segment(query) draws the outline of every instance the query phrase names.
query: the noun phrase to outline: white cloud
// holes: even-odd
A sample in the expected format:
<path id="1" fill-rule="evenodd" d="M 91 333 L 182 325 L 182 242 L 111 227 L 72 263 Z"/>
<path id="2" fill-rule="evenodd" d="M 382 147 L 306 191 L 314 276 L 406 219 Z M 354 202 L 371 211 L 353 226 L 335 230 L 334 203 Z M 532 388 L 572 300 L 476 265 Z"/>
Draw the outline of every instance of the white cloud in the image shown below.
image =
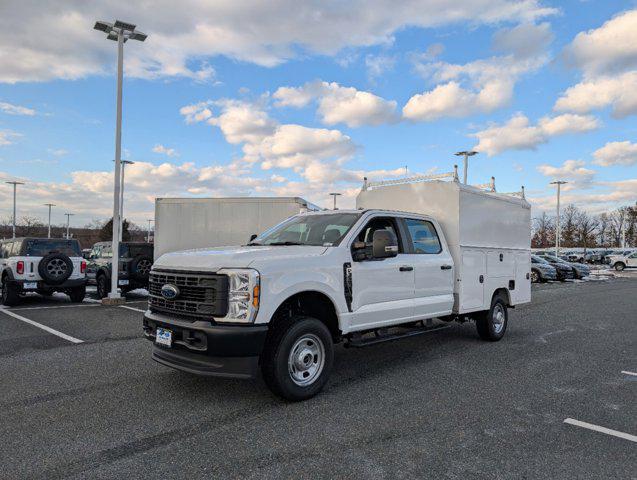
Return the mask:
<path id="1" fill-rule="evenodd" d="M 152 148 L 152 152 L 165 155 L 169 157 L 172 157 L 179 156 L 179 153 L 173 148 L 168 148 L 161 144 L 157 144 Z"/>
<path id="2" fill-rule="evenodd" d="M 604 23 L 601 27 L 584 32 L 580 32 L 566 49 L 564 53 L 567 61 L 580 69 L 589 77 L 624 71 L 637 67 L 637 8 L 622 13 Z"/>
<path id="3" fill-rule="evenodd" d="M 61 149 L 47 149 L 48 152 L 53 155 L 59 157 L 67 155 L 69 153 L 67 150 L 63 149 L 59 148 Z"/>
<path id="4" fill-rule="evenodd" d="M 382 76 L 386 72 L 394 68 L 396 60 L 394 57 L 385 55 L 372 55 L 370 54 L 365 57 L 365 64 L 367 71 L 368 76 L 372 79 Z"/>
<path id="5" fill-rule="evenodd" d="M 627 180 L 608 182 L 596 182 L 596 190 L 591 192 L 581 193 L 575 190 L 563 191 L 561 197 L 561 201 L 563 205 L 573 204 L 583 209 L 591 214 L 596 214 L 604 212 L 608 212 L 620 206 L 630 205 L 634 204 L 634 200 L 637 196 L 637 179 L 625 179 Z M 555 205 L 555 193 L 553 191 L 548 195 L 527 197 L 534 209 L 554 211 Z"/>
<path id="6" fill-rule="evenodd" d="M 5 146 L 13 144 L 14 142 L 13 140 L 22 136 L 22 134 L 9 130 L 0 130 L 0 146 Z"/>
<path id="7" fill-rule="evenodd" d="M 185 76 L 198 81 L 211 78 L 215 71 L 201 59 L 218 55 L 266 66 L 276 65 L 305 52 L 333 55 L 346 47 L 361 47 L 393 42 L 393 33 L 407 26 L 426 28 L 449 24 L 494 24 L 513 21 L 530 21 L 556 13 L 556 9 L 543 7 L 538 0 L 467 0 L 460 3 L 435 0 L 407 0 L 399 3 L 389 0 L 353 0 L 349 2 L 303 2 L 284 0 L 275 3 L 252 0 L 245 2 L 211 2 L 207 0 L 183 0 L 176 9 L 173 3 L 131 2 L 120 0 L 70 0 L 63 2 L 25 2 L 17 0 L 5 0 L 0 18 L 0 82 L 43 81 L 54 79 L 76 79 L 114 69 L 115 44 L 106 40 L 103 34 L 90 29 L 96 19 L 112 21 L 114 15 L 122 18 L 143 19 L 138 28 L 150 35 L 145 43 L 128 42 L 126 46 L 126 75 L 148 78 L 164 76 Z M 42 32 L 46 32 L 46 41 L 42 40 Z"/>
<path id="8" fill-rule="evenodd" d="M 610 107 L 614 118 L 623 118 L 637 113 L 637 8 L 622 13 L 607 21 L 599 28 L 579 33 L 570 45 L 565 48 L 564 55 L 566 62 L 581 70 L 583 75 L 582 81 L 567 89 L 556 102 L 553 108 L 557 111 L 568 111 L 584 113 L 603 108 Z"/>
<path id="9" fill-rule="evenodd" d="M 411 97 L 403 108 L 403 118 L 414 121 L 431 121 L 444 117 L 463 117 L 477 113 L 486 113 L 508 105 L 512 98 L 516 82 L 523 75 L 537 70 L 547 62 L 548 58 L 545 52 L 553 37 L 548 24 L 532 25 L 525 24 L 506 30 L 502 30 L 495 35 L 493 45 L 509 54 L 478 60 L 464 64 L 452 64 L 440 61 L 431 61 L 432 54 L 428 52 L 415 58 L 415 70 L 424 77 L 438 83 L 433 89 Z"/>
<path id="10" fill-rule="evenodd" d="M 616 118 L 623 118 L 629 115 L 637 114 L 637 70 L 614 76 L 605 76 L 593 78 L 579 83 L 567 89 L 555 103 L 554 109 L 558 111 L 570 111 L 580 113 L 585 113 L 610 106 L 612 110 L 612 115 Z"/>
<path id="11" fill-rule="evenodd" d="M 619 142 L 609 142 L 593 153 L 595 160 L 592 162 L 601 166 L 612 166 L 616 165 L 631 166 L 637 164 L 637 144 L 626 141 Z"/>
<path id="12" fill-rule="evenodd" d="M 542 164 L 537 167 L 537 170 L 545 176 L 556 179 L 569 181 L 572 188 L 574 184 L 579 188 L 588 188 L 596 174 L 595 170 L 585 168 L 585 162 L 581 160 L 568 160 L 558 167 L 546 164 Z"/>
<path id="13" fill-rule="evenodd" d="M 396 108 L 397 102 L 386 100 L 369 92 L 360 91 L 352 87 L 344 87 L 335 82 L 329 83 L 315 80 L 300 87 L 281 87 L 272 95 L 276 100 L 276 106 L 304 107 L 314 100 L 318 99 L 318 112 L 321 117 L 322 122 L 328 125 L 343 123 L 351 127 L 359 127 L 363 125 L 378 125 L 397 121 Z"/>
<path id="14" fill-rule="evenodd" d="M 17 115 L 32 116 L 36 114 L 35 110 L 27 107 L 16 105 L 10 103 L 4 102 L 0 102 L 0 112 L 2 112 L 11 115 Z"/>
<path id="15" fill-rule="evenodd" d="M 511 118 L 508 122 L 502 125 L 493 124 L 484 130 L 471 134 L 480 141 L 473 149 L 486 153 L 490 156 L 496 155 L 507 150 L 517 150 L 534 149 L 539 145 L 548 141 L 550 137 L 571 133 L 578 133 L 590 131 L 599 127 L 599 122 L 595 117 L 570 114 L 566 114 L 553 117 L 543 117 L 533 126 L 525 115 L 518 113 Z"/>

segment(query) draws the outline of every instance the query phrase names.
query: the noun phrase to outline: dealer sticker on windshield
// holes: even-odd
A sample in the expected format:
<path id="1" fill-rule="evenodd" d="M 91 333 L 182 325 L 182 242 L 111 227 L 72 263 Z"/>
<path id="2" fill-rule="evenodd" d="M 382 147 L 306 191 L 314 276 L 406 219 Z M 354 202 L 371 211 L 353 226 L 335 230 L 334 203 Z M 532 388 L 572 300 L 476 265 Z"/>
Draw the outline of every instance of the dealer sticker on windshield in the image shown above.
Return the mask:
<path id="1" fill-rule="evenodd" d="M 172 341 L 172 333 L 170 330 L 158 327 L 156 331 L 156 336 L 155 343 L 164 346 L 171 347 Z"/>

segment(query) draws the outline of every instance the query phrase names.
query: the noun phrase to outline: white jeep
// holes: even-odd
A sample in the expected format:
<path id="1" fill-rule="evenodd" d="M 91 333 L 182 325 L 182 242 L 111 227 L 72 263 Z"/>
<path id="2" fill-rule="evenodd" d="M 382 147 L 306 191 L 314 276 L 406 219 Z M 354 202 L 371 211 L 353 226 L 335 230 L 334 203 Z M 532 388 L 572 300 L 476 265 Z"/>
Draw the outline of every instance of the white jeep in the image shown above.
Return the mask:
<path id="1" fill-rule="evenodd" d="M 24 294 L 31 292 L 35 292 L 45 296 L 50 296 L 56 291 L 68 294 L 72 302 L 78 303 L 84 300 L 86 289 L 86 262 L 82 257 L 82 253 L 79 242 L 73 239 L 60 239 L 30 238 L 26 237 L 0 241 L 0 283 L 2 303 L 7 306 L 13 306 L 19 304 Z"/>

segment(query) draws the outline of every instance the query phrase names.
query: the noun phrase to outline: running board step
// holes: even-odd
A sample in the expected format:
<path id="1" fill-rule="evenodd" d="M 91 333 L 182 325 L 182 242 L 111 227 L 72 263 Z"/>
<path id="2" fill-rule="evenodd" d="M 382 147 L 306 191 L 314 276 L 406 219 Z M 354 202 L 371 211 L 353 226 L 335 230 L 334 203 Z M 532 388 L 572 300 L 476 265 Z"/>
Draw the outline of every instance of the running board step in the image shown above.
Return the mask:
<path id="1" fill-rule="evenodd" d="M 451 327 L 451 325 L 441 324 L 433 325 L 418 327 L 396 327 L 382 328 L 365 332 L 356 332 L 347 337 L 344 346 L 347 348 L 360 348 L 372 345 L 425 334 L 446 329 Z M 397 330 L 399 331 L 390 333 L 390 330 Z"/>

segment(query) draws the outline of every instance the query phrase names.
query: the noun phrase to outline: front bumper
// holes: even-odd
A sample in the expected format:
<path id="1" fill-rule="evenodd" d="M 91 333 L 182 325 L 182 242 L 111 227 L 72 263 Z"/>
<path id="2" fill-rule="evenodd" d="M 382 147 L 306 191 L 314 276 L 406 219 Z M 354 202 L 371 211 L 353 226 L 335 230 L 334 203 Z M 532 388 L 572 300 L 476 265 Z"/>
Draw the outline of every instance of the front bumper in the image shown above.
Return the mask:
<path id="1" fill-rule="evenodd" d="M 268 330 L 268 325 L 247 325 L 243 326 L 215 325 L 207 321 L 192 321 L 177 319 L 162 315 L 146 312 L 143 322 L 144 334 L 146 338 L 153 342 L 152 358 L 162 364 L 180 370 L 199 375 L 234 378 L 255 378 L 258 372 L 259 358 L 262 352 Z M 172 333 L 173 343 L 171 347 L 158 346 L 154 343 L 157 327 L 169 329 Z"/>
<path id="2" fill-rule="evenodd" d="M 62 283 L 63 284 L 53 285 L 49 284 L 42 280 L 9 280 L 7 283 L 22 292 L 28 292 L 40 290 L 51 290 L 60 291 L 78 287 L 86 286 L 87 282 L 87 278 L 82 278 L 78 279 L 69 279 Z M 24 289 L 24 284 L 34 283 L 38 284 L 36 289 Z"/>

